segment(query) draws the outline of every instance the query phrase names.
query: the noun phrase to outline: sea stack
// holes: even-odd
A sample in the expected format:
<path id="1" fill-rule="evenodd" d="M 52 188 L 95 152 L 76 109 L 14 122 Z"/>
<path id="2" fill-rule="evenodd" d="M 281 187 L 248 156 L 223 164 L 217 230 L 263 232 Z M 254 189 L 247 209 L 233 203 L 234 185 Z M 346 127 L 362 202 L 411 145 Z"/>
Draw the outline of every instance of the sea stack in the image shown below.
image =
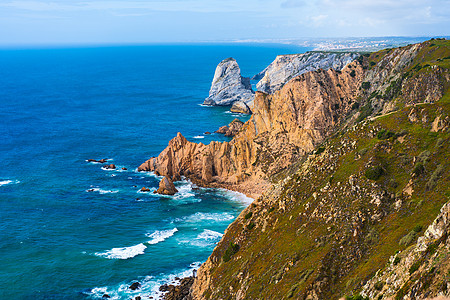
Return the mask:
<path id="1" fill-rule="evenodd" d="M 156 193 L 164 195 L 173 195 L 179 191 L 175 188 L 175 187 L 172 181 L 169 177 L 165 176 L 161 181 L 159 185 L 159 187 Z"/>
<path id="2" fill-rule="evenodd" d="M 251 102 L 254 98 L 254 91 L 252 90 L 249 78 L 242 77 L 240 69 L 235 59 L 231 58 L 228 58 L 219 63 L 216 69 L 211 88 L 209 93 L 209 97 L 205 99 L 204 104 L 209 105 L 225 106 L 230 105 L 237 101 L 241 101 L 245 103 Z"/>

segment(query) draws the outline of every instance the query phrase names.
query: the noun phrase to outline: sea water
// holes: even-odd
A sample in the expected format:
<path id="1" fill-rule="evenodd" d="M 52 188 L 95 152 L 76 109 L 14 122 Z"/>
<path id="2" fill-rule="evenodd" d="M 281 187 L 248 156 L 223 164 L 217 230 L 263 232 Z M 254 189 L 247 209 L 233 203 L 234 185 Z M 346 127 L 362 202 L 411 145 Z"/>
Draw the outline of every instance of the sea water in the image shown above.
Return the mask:
<path id="1" fill-rule="evenodd" d="M 136 168 L 150 157 L 158 155 L 167 145 L 170 139 L 180 132 L 190 141 L 208 143 L 213 140 L 223 141 L 228 139 L 218 134 L 205 135 L 206 130 L 212 132 L 236 118 L 246 121 L 248 116 L 229 113 L 227 108 L 200 106 L 208 93 L 216 65 L 223 59 L 231 56 L 237 59 L 244 76 L 251 76 L 261 71 L 279 54 L 300 53 L 308 49 L 292 46 L 243 44 L 239 45 L 163 45 L 0 50 L 0 299 L 94 299 L 107 294 L 116 299 L 129 299 L 137 295 L 157 297 L 160 284 L 173 282 L 175 277 L 189 276 L 211 253 L 226 228 L 252 200 L 241 194 L 220 190 L 198 188 L 186 180 L 176 183 L 179 192 L 172 197 L 140 192 L 141 186 L 156 190 L 160 178 L 150 173 L 139 173 Z M 90 159 L 106 159 L 117 166 L 117 170 L 104 170 L 101 164 L 86 162 Z M 136 280 L 142 284 L 141 290 L 133 291 L 128 288 Z"/>

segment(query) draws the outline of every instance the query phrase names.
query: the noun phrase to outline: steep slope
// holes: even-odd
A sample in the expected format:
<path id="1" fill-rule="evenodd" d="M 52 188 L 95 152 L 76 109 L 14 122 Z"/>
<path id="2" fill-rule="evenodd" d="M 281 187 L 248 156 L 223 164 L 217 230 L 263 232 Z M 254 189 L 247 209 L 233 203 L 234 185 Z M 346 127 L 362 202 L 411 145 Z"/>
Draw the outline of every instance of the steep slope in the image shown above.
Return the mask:
<path id="1" fill-rule="evenodd" d="M 448 101 L 405 108 L 399 112 L 358 125 L 326 142 L 313 154 L 309 155 L 279 176 L 282 180 L 251 205 L 230 225 L 221 241 L 208 260 L 200 269 L 193 290 L 194 299 L 334 299 L 357 292 L 368 278 L 388 262 L 390 256 L 409 245 L 401 240 L 415 229 L 420 233 L 435 218 L 443 204 L 449 201 L 449 119 L 450 106 Z M 411 121 L 409 117 L 413 111 L 417 113 L 420 121 Z M 445 120 L 436 132 L 433 123 L 437 120 Z"/>
<path id="2" fill-rule="evenodd" d="M 449 77 L 450 42 L 439 40 L 387 50 L 358 58 L 363 74 L 350 71 L 350 76 L 363 77 L 355 102 L 350 102 L 353 110 L 343 122 L 336 122 L 330 129 L 343 126 L 342 130 L 311 152 L 296 157 L 296 161 L 268 176 L 274 184 L 232 223 L 211 256 L 200 269 L 192 290 L 193 299 L 335 299 L 356 294 L 377 270 L 387 265 L 390 257 L 398 251 L 405 251 L 405 257 L 409 255 L 408 248 L 437 215 L 450 196 L 449 175 L 450 104 Z M 436 286 L 449 279 L 443 275 L 430 279 L 436 270 L 430 271 L 426 266 L 432 266 L 436 257 L 426 256 L 418 265 L 419 274 L 412 272 L 412 276 L 398 280 L 403 286 L 383 285 L 399 300 L 419 289 L 422 295 L 450 294 L 445 285 Z M 271 101 L 261 103 L 258 107 L 267 107 L 251 118 L 256 124 L 260 115 L 269 125 L 259 122 L 261 128 L 271 128 L 280 124 L 280 128 L 290 128 L 277 140 L 282 142 L 292 128 L 281 120 L 289 120 L 289 111 L 298 111 L 295 105 L 284 99 L 285 107 L 273 116 Z M 379 279 L 373 279 L 366 287 L 363 294 L 383 298 L 382 294 L 373 292 L 374 285 L 380 290 Z M 440 259 L 448 256 L 448 244 L 444 237 L 437 246 Z M 301 103 L 304 94 L 293 94 L 294 103 Z M 418 285 L 423 274 L 427 276 L 429 285 Z M 447 272 L 448 263 L 439 264 L 439 270 Z M 278 162 L 274 158 L 268 165 L 268 169 Z M 302 120 L 296 125 L 303 126 L 309 120 Z M 372 114 L 376 115 L 361 123 L 356 124 Z M 260 144 L 270 146 L 270 138 Z M 396 109 L 390 114 L 375 116 Z M 278 157 L 286 153 L 282 149 Z"/>

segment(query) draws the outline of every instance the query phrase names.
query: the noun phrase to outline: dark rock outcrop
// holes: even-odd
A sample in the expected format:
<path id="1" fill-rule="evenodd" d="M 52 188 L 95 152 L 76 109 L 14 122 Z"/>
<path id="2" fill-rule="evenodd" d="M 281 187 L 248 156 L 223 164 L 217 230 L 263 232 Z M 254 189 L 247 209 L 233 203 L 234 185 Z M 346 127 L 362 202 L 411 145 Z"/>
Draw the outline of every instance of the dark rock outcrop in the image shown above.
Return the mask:
<path id="1" fill-rule="evenodd" d="M 136 282 L 132 283 L 129 287 L 129 289 L 134 290 L 140 289 L 141 285 L 139 282 Z"/>
<path id="2" fill-rule="evenodd" d="M 194 277 L 187 277 L 181 279 L 179 285 L 164 285 L 163 289 L 162 290 L 160 286 L 160 291 L 166 292 L 163 297 L 164 300 L 191 300 L 192 298 L 190 295 L 190 289 L 194 281 Z"/>
<path id="3" fill-rule="evenodd" d="M 112 170 L 116 169 L 116 166 L 114 164 L 111 164 L 107 165 L 101 168 L 106 169 L 111 169 Z"/>
<path id="4" fill-rule="evenodd" d="M 142 192 L 150 192 L 150 189 L 146 187 L 143 187 L 139 190 Z"/>

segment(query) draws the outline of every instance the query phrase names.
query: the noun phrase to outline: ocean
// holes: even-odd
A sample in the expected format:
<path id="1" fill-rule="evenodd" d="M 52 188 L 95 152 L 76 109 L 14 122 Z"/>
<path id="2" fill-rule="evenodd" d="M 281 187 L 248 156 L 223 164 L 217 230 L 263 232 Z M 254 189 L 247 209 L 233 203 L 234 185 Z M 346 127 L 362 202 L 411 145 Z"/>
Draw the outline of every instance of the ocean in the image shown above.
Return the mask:
<path id="1" fill-rule="evenodd" d="M 252 200 L 241 194 L 224 190 L 198 188 L 186 180 L 175 183 L 180 191 L 174 196 L 162 196 L 138 191 L 145 186 L 155 191 L 160 178 L 150 173 L 137 173 L 137 167 L 150 157 L 158 155 L 179 131 L 189 140 L 204 143 L 229 139 L 218 134 L 204 135 L 206 131 L 212 132 L 236 118 L 246 121 L 248 116 L 229 113 L 225 107 L 205 107 L 200 105 L 207 96 L 216 66 L 224 58 L 235 57 L 245 77 L 261 72 L 279 54 L 301 53 L 310 49 L 295 46 L 270 44 L 207 44 L 201 45 L 162 45 L 20 49 L 0 49 L 0 299 L 99 299 L 106 293 L 114 299 L 129 299 L 136 296 L 157 297 L 160 284 L 173 282 L 175 277 L 189 276 L 210 254 L 226 228 Z M 87 162 L 87 159 L 103 159 L 118 166 L 117 170 L 103 170 L 101 164 Z M 133 292 L 129 287 L 134 281 L 140 281 L 142 288 Z"/>

